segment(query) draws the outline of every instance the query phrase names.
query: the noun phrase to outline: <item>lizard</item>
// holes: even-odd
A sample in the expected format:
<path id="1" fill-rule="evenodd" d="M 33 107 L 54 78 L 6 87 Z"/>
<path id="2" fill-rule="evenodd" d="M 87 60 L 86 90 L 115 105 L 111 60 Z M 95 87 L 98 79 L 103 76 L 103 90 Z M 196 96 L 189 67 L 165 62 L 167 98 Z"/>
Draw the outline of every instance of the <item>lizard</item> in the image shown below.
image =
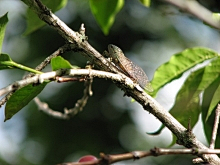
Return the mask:
<path id="1" fill-rule="evenodd" d="M 141 67 L 140 67 L 134 63 L 124 55 L 123 51 L 118 47 L 112 44 L 109 44 L 108 47 L 108 52 L 106 51 L 104 52 L 106 56 L 110 57 L 110 58 L 115 65 L 127 76 L 140 85 L 140 87 L 149 92 L 153 92 L 153 89 L 149 81 L 147 76 Z"/>

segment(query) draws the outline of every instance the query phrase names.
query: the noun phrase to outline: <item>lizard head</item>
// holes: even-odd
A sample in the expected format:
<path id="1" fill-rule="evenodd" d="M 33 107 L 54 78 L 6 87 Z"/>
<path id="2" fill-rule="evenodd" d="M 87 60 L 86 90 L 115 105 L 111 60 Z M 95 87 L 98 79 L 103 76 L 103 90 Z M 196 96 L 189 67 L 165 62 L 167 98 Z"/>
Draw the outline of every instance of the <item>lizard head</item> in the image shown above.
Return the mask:
<path id="1" fill-rule="evenodd" d="M 110 44 L 109 43 L 108 48 L 109 53 L 114 54 L 119 53 L 123 53 L 121 49 L 118 47 L 112 44 Z"/>

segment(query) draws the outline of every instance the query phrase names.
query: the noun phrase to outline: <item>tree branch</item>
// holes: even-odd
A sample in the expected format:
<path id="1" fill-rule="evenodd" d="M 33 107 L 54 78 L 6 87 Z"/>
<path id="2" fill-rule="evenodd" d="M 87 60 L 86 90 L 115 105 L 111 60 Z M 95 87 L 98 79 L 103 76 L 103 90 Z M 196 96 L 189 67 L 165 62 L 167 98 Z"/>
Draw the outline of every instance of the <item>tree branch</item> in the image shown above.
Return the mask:
<path id="1" fill-rule="evenodd" d="M 92 165 L 107 164 L 111 164 L 122 161 L 127 160 L 136 160 L 150 156 L 172 155 L 183 154 L 197 155 L 200 154 L 220 154 L 220 150 L 208 149 L 174 149 L 156 148 L 156 147 L 148 151 L 134 151 L 129 153 L 110 155 L 105 155 L 104 153 L 100 153 L 100 157 L 102 158 L 96 160 L 85 162 L 73 162 L 58 164 L 61 165 Z"/>
<path id="2" fill-rule="evenodd" d="M 162 0 L 173 5 L 181 9 L 182 10 L 187 12 L 193 15 L 207 24 L 217 29 L 220 29 L 220 19 L 216 19 L 213 17 L 213 13 L 201 5 L 195 0 Z"/>
<path id="3" fill-rule="evenodd" d="M 83 53 L 84 57 L 85 56 L 91 61 L 98 67 L 105 71 L 117 73 L 118 74 L 108 73 L 109 77 L 103 76 L 103 77 L 112 79 L 113 80 L 117 80 L 117 86 L 124 90 L 127 95 L 132 97 L 143 106 L 144 109 L 148 111 L 154 115 L 169 129 L 177 136 L 179 142 L 186 147 L 190 148 L 194 147 L 200 149 L 208 149 L 201 142 L 197 140 L 195 136 L 185 128 L 168 112 L 154 99 L 142 90 L 139 85 L 135 85 L 129 78 L 125 76 L 121 73 L 106 59 L 91 46 L 85 39 L 86 37 L 77 32 L 72 31 L 72 30 L 57 17 L 46 7 L 38 0 L 23 0 L 27 5 L 36 12 L 40 19 L 41 19 L 54 29 L 67 41 L 71 44 L 72 43 L 78 51 Z M 206 162 L 213 164 L 219 164 L 220 161 L 217 155 L 207 154 L 202 155 L 198 155 Z M 78 73 L 81 75 L 91 75 L 91 71 L 85 70 L 81 70 Z M 39 80 L 44 80 L 45 73 L 34 77 L 38 77 L 39 76 Z M 57 72 L 51 72 L 53 77 L 57 74 L 58 76 L 63 75 Z M 75 70 L 74 71 L 70 70 L 69 76 L 73 72 L 75 72 L 74 75 L 78 75 L 76 72 L 80 70 Z M 102 79 L 101 73 L 99 75 Z"/>
<path id="4" fill-rule="evenodd" d="M 6 94 L 17 90 L 21 88 L 30 84 L 37 84 L 42 83 L 46 81 L 56 81 L 57 79 L 57 77 L 68 76 L 73 76 L 71 77 L 78 76 L 98 77 L 100 78 L 109 79 L 110 79 L 131 88 L 132 90 L 135 87 L 143 92 L 142 88 L 137 84 L 134 83 L 131 79 L 126 76 L 122 74 L 116 74 L 108 72 L 96 70 L 88 69 L 60 69 L 60 70 L 49 72 L 44 73 L 36 75 L 32 77 L 27 78 L 16 82 L 4 88 L 0 89 L 0 96 L 2 96 Z"/>

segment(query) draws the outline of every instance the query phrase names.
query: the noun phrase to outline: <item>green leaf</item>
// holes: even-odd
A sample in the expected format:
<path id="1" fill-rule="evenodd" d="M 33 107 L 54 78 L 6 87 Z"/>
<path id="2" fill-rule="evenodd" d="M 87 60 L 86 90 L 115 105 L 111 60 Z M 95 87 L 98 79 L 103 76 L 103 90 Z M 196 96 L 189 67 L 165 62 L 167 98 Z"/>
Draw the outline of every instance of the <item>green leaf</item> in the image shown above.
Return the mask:
<path id="1" fill-rule="evenodd" d="M 18 112 L 24 107 L 35 97 L 42 91 L 47 84 L 48 83 L 44 83 L 36 86 L 33 86 L 33 84 L 28 85 L 22 88 L 17 90 L 9 99 L 6 104 L 5 111 L 5 120 L 3 121 L 7 121 L 8 120 Z"/>
<path id="2" fill-rule="evenodd" d="M 148 135 L 159 135 L 165 127 L 165 125 L 163 123 L 161 126 L 157 131 L 153 132 L 149 133 L 151 132 L 147 132 Z"/>
<path id="3" fill-rule="evenodd" d="M 68 61 L 63 58 L 59 56 L 58 56 L 54 58 L 52 58 L 51 63 L 52 70 L 65 69 L 73 69 L 80 68 L 76 66 L 72 66 Z"/>
<path id="4" fill-rule="evenodd" d="M 31 9 L 28 9 L 26 14 L 27 22 L 27 28 L 24 34 L 25 35 L 27 35 L 37 30 L 46 24 L 41 20 L 38 17 Z M 42 0 L 43 4 L 52 10 L 52 12 L 55 12 L 66 6 L 67 2 L 67 0 Z M 30 3 L 28 2 L 27 2 L 23 1 L 28 4 Z"/>
<path id="5" fill-rule="evenodd" d="M 212 134 L 213 127 L 214 123 L 215 115 L 215 111 L 212 111 L 210 115 L 209 116 L 208 120 L 206 120 L 207 118 L 208 110 L 212 101 L 212 100 L 217 88 L 219 87 L 220 78 L 218 77 L 204 92 L 203 96 L 202 107 L 202 121 L 204 129 L 205 134 L 208 142 L 210 142 Z M 218 128 L 218 131 L 216 139 L 215 148 L 219 148 L 220 146 L 220 131 Z M 216 108 L 215 106 L 214 110 Z"/>
<path id="6" fill-rule="evenodd" d="M 187 127 L 190 119 L 190 124 L 192 128 L 193 128 L 197 121 L 200 113 L 200 99 L 199 95 L 201 92 L 202 91 L 199 87 L 201 81 L 204 73 L 204 68 L 203 68 L 191 73 L 191 74 L 187 79 L 181 88 L 176 97 L 176 100 L 174 105 L 171 109 L 170 112 L 183 126 Z"/>
<path id="7" fill-rule="evenodd" d="M 0 70 L 7 69 L 17 68 L 23 70 L 37 74 L 41 74 L 42 72 L 36 70 L 25 66 L 17 63 L 13 61 L 12 60 L 9 55 L 5 54 L 0 54 Z"/>
<path id="8" fill-rule="evenodd" d="M 215 52 L 211 50 L 204 48 L 192 48 L 184 50 L 184 51 L 174 55 L 171 58 L 168 62 L 160 66 L 156 71 L 153 79 L 151 82 L 152 88 L 153 86 L 154 91 L 152 95 L 156 95 L 156 94 L 160 88 L 161 88 L 168 83 L 175 79 L 179 78 L 185 72 L 196 65 L 205 61 L 206 60 L 211 59 L 219 55 Z"/>
<path id="9" fill-rule="evenodd" d="M 180 122 L 183 126 L 188 127 L 188 126 L 189 121 L 192 128 L 193 128 L 197 121 L 200 113 L 200 100 L 199 95 L 201 91 L 198 88 L 203 76 L 204 72 L 204 68 L 202 68 L 192 73 L 191 73 L 181 88 L 176 97 L 176 100 L 174 105 L 169 112 Z M 170 143 L 171 146 L 176 143 L 174 143 L 176 138 L 174 134 L 173 136 L 173 140 L 171 144 Z M 158 133 L 160 133 L 164 127 L 163 128 L 163 124 L 157 132 Z"/>
<path id="10" fill-rule="evenodd" d="M 0 18 L 0 52 L 1 54 L 2 46 L 3 42 L 5 33 L 6 27 L 8 20 L 7 14 L 9 13 L 7 13 L 1 17 Z"/>
<path id="11" fill-rule="evenodd" d="M 124 4 L 124 0 L 90 0 L 90 7 L 93 14 L 97 22 L 100 26 L 104 34 L 107 35 L 109 32 L 109 30 L 113 24 L 115 19 L 116 14 L 120 11 Z"/>
<path id="12" fill-rule="evenodd" d="M 147 7 L 150 7 L 151 0 L 140 0 L 141 3 Z"/>
<path id="13" fill-rule="evenodd" d="M 197 122 L 200 111 L 200 95 L 202 91 L 206 90 L 220 75 L 220 58 L 216 58 L 218 59 L 214 60 L 205 67 L 198 70 L 190 74 L 190 75 L 187 79 L 178 93 L 176 97 L 176 101 L 173 107 L 170 111 L 171 114 L 180 122 L 185 126 L 187 126 L 189 118 L 191 119 L 191 127 L 193 128 L 196 123 Z M 213 100 L 213 105 L 216 101 L 217 100 Z"/>
<path id="14" fill-rule="evenodd" d="M 10 55 L 4 54 L 0 54 L 0 70 L 7 69 L 9 69 L 13 68 L 13 63 L 12 65 L 13 62 L 9 56 Z"/>

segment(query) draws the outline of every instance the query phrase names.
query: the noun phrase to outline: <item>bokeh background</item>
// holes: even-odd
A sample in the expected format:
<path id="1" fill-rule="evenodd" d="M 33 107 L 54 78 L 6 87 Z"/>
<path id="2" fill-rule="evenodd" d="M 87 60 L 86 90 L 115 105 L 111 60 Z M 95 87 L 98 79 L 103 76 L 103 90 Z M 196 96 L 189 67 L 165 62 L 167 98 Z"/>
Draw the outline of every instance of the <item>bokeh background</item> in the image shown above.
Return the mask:
<path id="1" fill-rule="evenodd" d="M 119 89 L 110 81 L 95 78 L 93 86 L 94 95 L 89 100 L 84 110 L 72 119 L 67 121 L 55 119 L 39 111 L 33 101 L 11 119 L 4 123 L 4 105 L 0 110 L 0 164 L 53 164 L 65 162 L 76 161 L 83 155 L 91 154 L 97 156 L 102 152 L 109 154 L 116 154 L 138 150 L 148 150 L 154 147 L 168 147 L 172 140 L 171 132 L 165 128 L 159 136 L 150 136 L 145 133 L 156 131 L 161 125 L 160 121 L 150 114 L 142 109 L 138 103 L 131 103 L 131 98 L 123 97 L 124 92 Z M 218 31 L 205 25 L 199 20 L 187 14 L 172 6 L 159 2 L 153 2 L 150 8 L 143 7 L 137 0 L 129 0 L 125 1 L 125 5 L 116 17 L 115 22 L 108 36 L 103 35 L 90 10 L 88 1 L 74 0 L 69 0 L 67 6 L 55 14 L 76 32 L 79 28 L 82 22 L 85 24 L 86 34 L 89 38 L 89 43 L 101 53 L 106 49 L 108 44 L 114 44 L 120 47 L 129 58 L 142 67 L 151 80 L 155 70 L 163 63 L 169 60 L 172 55 L 185 49 L 191 47 L 206 47 L 214 50 L 220 53 L 220 36 Z M 14 61 L 34 68 L 49 55 L 64 44 L 64 40 L 52 29 L 46 26 L 35 32 L 27 36 L 23 35 L 27 26 L 25 15 L 27 7 L 21 1 L 13 0 L 0 0 L 0 14 L 1 16 L 8 12 L 9 21 L 6 33 L 2 52 L 9 54 Z M 55 110 L 62 111 L 64 107 L 70 108 L 73 107 L 77 99 L 81 98 L 83 91 L 84 83 L 76 82 L 62 84 L 52 83 L 47 86 L 43 92 L 39 95 L 40 99 L 46 102 Z M 127 161 L 116 163 L 117 165 L 128 164 L 146 164 L 151 165 L 168 164 L 172 165 L 179 164 L 192 164 L 191 160 L 194 156 L 176 156 L 170 156 L 150 157 L 135 161 Z M 168 110 L 172 107 L 177 92 L 187 75 L 187 72 L 179 79 L 169 84 L 160 91 L 156 99 Z M 0 72 L 0 89 L 17 80 L 20 80 L 25 73 L 19 70 L 4 70 Z M 85 66 L 87 59 L 79 54 L 70 52 L 65 54 L 63 57 L 69 60 L 73 65 L 77 65 L 81 67 Z M 205 138 L 202 130 L 202 126 L 199 121 L 193 131 L 200 140 L 207 145 L 208 143 Z M 203 4 L 212 11 L 219 12 L 220 6 L 218 1 L 202 1 Z M 49 65 L 44 71 L 51 70 Z M 182 148 L 177 145 L 173 147 Z"/>

